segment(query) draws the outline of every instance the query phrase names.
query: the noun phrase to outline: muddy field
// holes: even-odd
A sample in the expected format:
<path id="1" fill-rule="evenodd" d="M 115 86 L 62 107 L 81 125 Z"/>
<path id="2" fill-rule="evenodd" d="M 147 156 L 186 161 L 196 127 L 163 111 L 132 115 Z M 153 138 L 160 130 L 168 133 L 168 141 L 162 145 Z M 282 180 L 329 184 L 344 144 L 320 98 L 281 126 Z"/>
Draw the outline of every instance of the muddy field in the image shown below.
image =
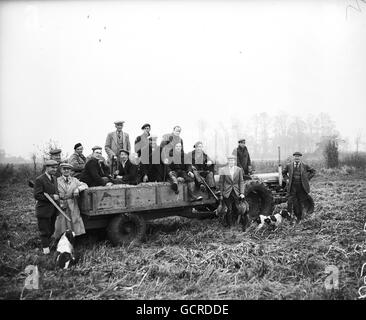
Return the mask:
<path id="1" fill-rule="evenodd" d="M 46 257 L 41 254 L 34 211 L 34 202 L 31 189 L 24 185 L 1 185 L 0 192 L 0 299 L 358 299 L 358 290 L 362 286 L 361 267 L 366 261 L 366 243 L 363 228 L 366 221 L 366 174 L 329 173 L 316 176 L 311 185 L 316 211 L 298 224 L 283 223 L 276 231 L 266 230 L 256 233 L 251 229 L 244 234 L 237 226 L 230 229 L 222 227 L 217 219 L 202 220 L 182 218 L 173 218 L 156 220 L 148 225 L 146 241 L 140 245 L 132 247 L 112 247 L 101 233 L 93 233 L 83 239 L 76 249 L 79 256 L 79 262 L 72 270 L 55 270 L 52 257 Z M 29 290 L 24 288 L 26 274 L 24 270 L 30 264 L 37 265 L 40 271 L 40 290 Z M 328 275 L 325 270 L 333 264 L 339 271 L 339 289 L 327 290 L 324 284 Z"/>

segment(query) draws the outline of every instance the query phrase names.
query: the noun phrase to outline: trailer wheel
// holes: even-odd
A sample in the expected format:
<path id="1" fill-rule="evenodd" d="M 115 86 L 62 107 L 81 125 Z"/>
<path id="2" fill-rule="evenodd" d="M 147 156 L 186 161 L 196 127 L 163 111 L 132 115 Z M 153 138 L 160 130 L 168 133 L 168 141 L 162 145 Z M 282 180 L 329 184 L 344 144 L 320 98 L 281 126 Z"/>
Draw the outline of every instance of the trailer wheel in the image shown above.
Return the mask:
<path id="1" fill-rule="evenodd" d="M 264 215 L 266 216 L 271 215 L 274 209 L 274 202 L 273 198 L 272 193 L 266 186 L 267 185 L 255 180 L 251 180 L 247 182 L 246 181 L 244 193 L 247 202 L 249 205 L 249 209 L 248 214 L 250 219 L 255 219 L 260 215 Z"/>
<path id="2" fill-rule="evenodd" d="M 121 214 L 112 219 L 107 228 L 107 235 L 112 244 L 116 246 L 129 244 L 133 241 L 138 242 L 142 241 L 146 231 L 146 224 L 144 219 L 137 215 L 133 214 Z"/>

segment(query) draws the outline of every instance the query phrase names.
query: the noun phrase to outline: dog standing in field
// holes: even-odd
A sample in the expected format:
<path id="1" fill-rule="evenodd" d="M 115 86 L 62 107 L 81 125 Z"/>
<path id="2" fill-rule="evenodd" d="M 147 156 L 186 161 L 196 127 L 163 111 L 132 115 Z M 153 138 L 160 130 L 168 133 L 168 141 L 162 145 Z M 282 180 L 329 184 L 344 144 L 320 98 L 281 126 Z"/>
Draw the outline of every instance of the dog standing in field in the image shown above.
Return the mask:
<path id="1" fill-rule="evenodd" d="M 75 264 L 76 260 L 74 256 L 74 252 L 75 234 L 74 232 L 70 230 L 66 230 L 62 235 L 59 241 L 57 246 L 57 250 L 56 265 L 61 268 L 64 269 L 68 269 L 69 267 L 70 266 Z"/>
<path id="2" fill-rule="evenodd" d="M 266 219 L 264 221 L 265 223 L 274 227 L 277 227 L 282 223 L 283 219 L 287 219 L 287 220 L 291 221 L 292 218 L 288 211 L 289 210 L 283 209 L 279 213 L 266 217 Z"/>

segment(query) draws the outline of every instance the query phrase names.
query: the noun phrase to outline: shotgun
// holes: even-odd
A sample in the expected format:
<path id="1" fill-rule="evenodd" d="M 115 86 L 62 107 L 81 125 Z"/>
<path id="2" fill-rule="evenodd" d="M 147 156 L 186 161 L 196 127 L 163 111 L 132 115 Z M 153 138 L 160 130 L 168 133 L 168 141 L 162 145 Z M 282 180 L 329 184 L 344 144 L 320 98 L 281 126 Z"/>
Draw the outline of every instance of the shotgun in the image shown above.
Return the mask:
<path id="1" fill-rule="evenodd" d="M 212 194 L 216 201 L 218 201 L 219 200 L 215 193 L 213 191 L 208 185 L 204 178 L 202 177 L 201 176 L 201 181 L 210 192 Z M 198 171 L 196 167 L 192 165 L 192 171 L 196 171 L 197 173 L 198 175 L 199 173 L 197 171 Z"/>
<path id="2" fill-rule="evenodd" d="M 70 223 L 71 221 L 71 220 L 64 212 L 51 197 L 49 194 L 44 192 L 44 194 L 46 197 L 55 207 Z"/>

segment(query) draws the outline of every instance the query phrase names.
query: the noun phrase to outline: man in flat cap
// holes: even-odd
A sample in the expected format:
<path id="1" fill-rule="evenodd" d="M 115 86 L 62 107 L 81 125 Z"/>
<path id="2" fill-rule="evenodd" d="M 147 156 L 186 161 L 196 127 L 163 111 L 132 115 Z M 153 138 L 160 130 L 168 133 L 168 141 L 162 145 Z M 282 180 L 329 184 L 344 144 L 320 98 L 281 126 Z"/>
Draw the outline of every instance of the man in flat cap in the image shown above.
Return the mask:
<path id="1" fill-rule="evenodd" d="M 113 159 L 113 161 L 117 160 L 118 162 L 118 158 L 119 150 L 124 149 L 130 152 L 131 149 L 130 146 L 129 134 L 125 132 L 122 131 L 123 125 L 124 125 L 124 121 L 116 121 L 114 122 L 116 129 L 116 131 L 110 132 L 107 136 L 105 144 L 105 150 L 108 156 L 108 164 L 111 165 Z"/>
<path id="2" fill-rule="evenodd" d="M 187 164 L 191 164 L 190 165 L 188 170 L 194 174 L 195 180 L 202 192 L 206 191 L 206 188 L 204 184 L 203 179 L 204 179 L 208 186 L 212 189 L 216 188 L 214 177 L 214 166 L 212 160 L 208 156 L 203 150 L 203 144 L 200 140 L 194 144 L 194 150 L 187 154 Z"/>
<path id="3" fill-rule="evenodd" d="M 309 181 L 315 174 L 317 171 L 301 161 L 302 154 L 298 151 L 293 154 L 293 161 L 285 166 L 282 172 L 284 179 L 287 180 L 288 207 L 288 211 L 290 214 L 294 213 L 299 223 L 304 213 L 304 203 L 308 200 L 309 196 L 310 188 Z"/>
<path id="4" fill-rule="evenodd" d="M 79 178 L 80 175 L 85 166 L 86 162 L 86 158 L 83 153 L 83 147 L 81 143 L 77 143 L 74 147 L 74 152 L 70 157 L 68 161 L 68 163 L 72 165 L 74 173 L 73 176 L 77 178 Z"/>
<path id="5" fill-rule="evenodd" d="M 250 174 L 252 169 L 250 156 L 247 148 L 245 144 L 247 140 L 243 139 L 239 139 L 238 142 L 238 147 L 234 149 L 232 153 L 236 158 L 236 162 L 238 167 L 242 168 L 245 175 L 249 175 Z"/>
<path id="6" fill-rule="evenodd" d="M 58 165 L 62 162 L 61 158 L 61 154 L 62 150 L 57 148 L 55 149 L 51 149 L 49 152 L 49 156 L 50 160 L 52 160 L 56 161 Z M 59 166 L 57 170 L 55 174 L 56 178 L 57 177 L 61 176 L 61 172 Z M 42 173 L 44 173 L 46 170 L 46 166 L 44 165 L 42 169 Z"/>
<path id="7" fill-rule="evenodd" d="M 122 182 L 122 184 L 129 184 L 134 185 L 138 184 L 138 167 L 129 160 L 129 151 L 125 150 L 126 149 L 121 149 L 119 153 L 119 157 L 118 168 L 115 172 L 116 178 Z"/>
<path id="8" fill-rule="evenodd" d="M 141 157 L 141 149 L 145 147 L 145 146 L 149 144 L 148 137 L 150 136 L 150 132 L 151 128 L 150 124 L 146 123 L 141 128 L 142 131 L 143 129 L 143 133 L 135 139 L 135 144 L 134 148 L 136 153 L 137 153 L 138 157 Z"/>
<path id="9" fill-rule="evenodd" d="M 67 221 L 63 215 L 58 215 L 56 220 L 55 227 L 55 231 L 54 235 L 55 239 L 59 239 L 64 232 L 69 229 L 75 232 L 76 237 L 85 233 L 85 229 L 83 221 L 80 214 L 80 210 L 78 204 L 78 198 L 80 193 L 88 188 L 87 184 L 78 180 L 77 178 L 72 176 L 71 174 L 74 168 L 71 164 L 67 163 L 61 163 L 60 165 L 62 176 L 57 178 L 58 192 L 60 199 L 60 206 L 70 218 L 71 222 Z"/>
<path id="10" fill-rule="evenodd" d="M 50 254 L 50 248 L 51 238 L 54 232 L 55 228 L 55 222 L 58 211 L 43 193 L 47 193 L 55 202 L 59 201 L 57 182 L 55 175 L 58 168 L 59 167 L 57 161 L 53 160 L 45 160 L 45 172 L 36 178 L 34 186 L 34 197 L 37 201 L 35 210 L 38 223 L 38 227 L 40 235 L 43 251 L 44 254 Z"/>
<path id="11" fill-rule="evenodd" d="M 220 168 L 219 173 L 219 186 L 221 194 L 220 196 L 220 200 L 223 201 L 227 208 L 227 212 L 223 218 L 223 222 L 225 226 L 229 226 L 233 225 L 236 219 L 234 216 L 234 208 L 237 214 L 239 211 L 239 201 L 245 198 L 244 195 L 244 186 L 243 169 L 235 165 L 236 156 L 232 155 L 227 156 L 228 163 L 226 167 Z M 247 215 L 245 215 L 242 221 L 244 231 L 248 221 Z"/>
<path id="12" fill-rule="evenodd" d="M 105 163 L 105 159 L 102 155 L 102 148 L 98 146 L 93 148 L 93 153 L 91 157 L 87 162 L 80 176 L 80 181 L 85 182 L 89 187 L 98 186 L 111 186 L 112 184 L 110 172 L 108 167 Z"/>

